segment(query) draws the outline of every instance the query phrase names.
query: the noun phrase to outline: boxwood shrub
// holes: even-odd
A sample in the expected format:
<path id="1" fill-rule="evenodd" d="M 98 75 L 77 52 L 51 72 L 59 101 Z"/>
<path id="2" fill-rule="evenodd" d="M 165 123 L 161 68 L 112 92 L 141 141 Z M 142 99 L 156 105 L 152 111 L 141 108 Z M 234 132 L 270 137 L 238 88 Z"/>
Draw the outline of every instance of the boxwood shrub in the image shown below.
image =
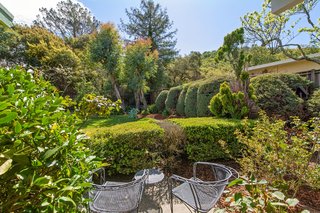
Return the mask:
<path id="1" fill-rule="evenodd" d="M 155 101 L 155 104 L 157 109 L 159 113 L 163 113 L 162 112 L 165 108 L 165 102 L 167 98 L 167 96 L 169 91 L 168 90 L 164 90 L 160 92 Z"/>
<path id="2" fill-rule="evenodd" d="M 231 156 L 229 155 L 236 156 L 240 155 L 242 146 L 238 142 L 234 133 L 236 129 L 241 129 L 242 125 L 241 120 L 223 119 L 217 119 L 210 117 L 203 118 L 197 118 L 175 119 L 171 119 L 169 120 L 179 125 L 184 129 L 186 136 L 187 143 L 185 147 L 185 150 L 189 159 L 195 161 L 210 161 L 216 159 L 227 158 Z M 225 144 L 221 143 L 221 141 L 225 141 Z"/>
<path id="3" fill-rule="evenodd" d="M 210 79 L 212 80 L 209 80 L 199 83 L 199 87 L 197 93 L 197 116 L 200 117 L 210 116 L 212 114 L 211 113 L 208 106 L 209 106 L 210 101 L 214 95 L 218 93 L 219 92 L 220 84 L 225 81 L 223 80 L 216 80 Z"/>
<path id="4" fill-rule="evenodd" d="M 183 85 L 183 88 L 179 95 L 177 102 L 176 109 L 176 113 L 181 116 L 185 116 L 185 99 L 186 95 L 189 85 L 185 84 L 187 85 Z"/>
<path id="5" fill-rule="evenodd" d="M 185 115 L 188 117 L 196 117 L 197 115 L 197 98 L 198 84 L 193 84 L 188 87 L 188 88 L 185 99 Z"/>
<path id="6" fill-rule="evenodd" d="M 174 114 L 176 110 L 176 106 L 177 104 L 178 98 L 183 87 L 181 86 L 176 86 L 178 87 L 174 87 L 170 88 L 165 102 L 165 106 L 166 110 L 172 114 Z"/>
<path id="7" fill-rule="evenodd" d="M 144 168 L 150 168 L 155 166 L 158 159 L 157 153 L 159 153 L 157 149 L 163 140 L 164 130 L 157 125 L 153 119 L 141 119 L 141 120 L 119 124 L 109 127 L 104 127 L 96 128 L 96 132 L 92 128 L 83 130 L 91 133 L 88 135 L 91 136 L 91 150 L 98 156 L 104 159 L 109 165 L 107 169 L 109 175 L 118 174 L 130 174 Z"/>

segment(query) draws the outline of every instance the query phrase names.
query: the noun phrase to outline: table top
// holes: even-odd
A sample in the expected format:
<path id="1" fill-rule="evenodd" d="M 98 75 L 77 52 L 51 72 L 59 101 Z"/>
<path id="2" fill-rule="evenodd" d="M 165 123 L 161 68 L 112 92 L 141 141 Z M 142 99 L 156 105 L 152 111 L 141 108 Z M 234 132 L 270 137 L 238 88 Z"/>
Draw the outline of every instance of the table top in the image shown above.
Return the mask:
<path id="1" fill-rule="evenodd" d="M 158 169 L 148 169 L 149 173 L 148 177 L 146 181 L 146 184 L 153 184 L 161 182 L 164 178 L 164 173 Z M 142 177 L 143 173 L 144 170 L 142 170 L 138 171 L 134 176 L 134 180 L 135 178 L 136 180 Z"/>

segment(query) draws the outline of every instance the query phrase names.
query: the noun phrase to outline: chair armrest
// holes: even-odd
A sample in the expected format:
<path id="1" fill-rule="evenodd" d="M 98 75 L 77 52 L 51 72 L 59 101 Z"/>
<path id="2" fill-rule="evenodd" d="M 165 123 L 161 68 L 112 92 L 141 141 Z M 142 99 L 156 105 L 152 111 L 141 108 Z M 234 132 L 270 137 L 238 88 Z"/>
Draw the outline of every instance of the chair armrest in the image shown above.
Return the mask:
<path id="1" fill-rule="evenodd" d="M 197 174 L 196 176 L 197 170 L 197 165 L 201 165 L 216 166 L 222 166 L 220 165 L 215 163 L 207 162 L 195 162 L 193 165 L 193 178 L 197 178 Z"/>
<path id="2" fill-rule="evenodd" d="M 208 162 L 195 162 L 193 165 L 193 178 L 197 179 L 197 165 L 202 165 L 215 166 L 224 167 L 230 170 L 232 174 L 231 178 L 234 179 L 240 178 L 239 177 L 239 173 L 233 168 L 228 166 L 222 165 L 224 164 L 219 164 Z"/>
<path id="3" fill-rule="evenodd" d="M 181 182 L 187 182 L 190 180 L 188 179 L 178 175 L 173 175 L 169 177 L 169 180 L 172 180 L 173 182 L 173 180 Z"/>

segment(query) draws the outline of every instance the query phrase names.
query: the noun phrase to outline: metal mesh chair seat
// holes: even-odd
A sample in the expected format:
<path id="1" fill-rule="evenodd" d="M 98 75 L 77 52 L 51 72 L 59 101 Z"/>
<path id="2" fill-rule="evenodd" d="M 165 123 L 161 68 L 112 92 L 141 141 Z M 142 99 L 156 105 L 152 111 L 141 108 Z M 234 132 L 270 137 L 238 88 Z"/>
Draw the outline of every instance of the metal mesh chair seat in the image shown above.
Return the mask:
<path id="1" fill-rule="evenodd" d="M 199 204 L 197 205 L 201 206 L 201 212 L 206 212 L 210 210 L 215 204 L 218 200 L 220 198 L 220 194 L 218 189 L 209 185 L 196 186 L 185 182 L 172 190 L 173 195 L 180 199 L 181 200 L 194 209 L 198 208 L 197 207 L 196 200 L 194 199 L 192 190 L 195 190 L 199 199 Z"/>
<path id="2" fill-rule="evenodd" d="M 95 212 L 129 212 L 138 209 L 141 199 L 144 188 L 145 183 L 147 176 L 147 171 L 145 171 L 143 176 L 139 179 L 127 183 L 119 182 L 106 182 L 102 185 L 97 184 L 93 184 L 93 189 L 89 192 L 89 197 L 91 201 L 89 205 L 90 211 Z"/>
<path id="3" fill-rule="evenodd" d="M 198 162 L 194 164 L 194 169 L 193 176 L 190 180 L 180 176 L 174 175 L 170 177 L 171 182 L 170 187 L 171 185 L 171 212 L 173 212 L 173 197 L 177 197 L 179 199 L 185 204 L 193 209 L 197 212 L 207 212 L 211 210 L 220 198 L 223 192 L 225 187 L 235 171 L 235 170 L 232 171 L 227 167 L 223 165 L 205 162 Z M 210 167 L 214 180 L 215 181 L 203 181 L 197 177 L 197 165 L 199 164 L 206 165 Z M 180 183 L 180 184 L 173 188 L 173 182 Z"/>

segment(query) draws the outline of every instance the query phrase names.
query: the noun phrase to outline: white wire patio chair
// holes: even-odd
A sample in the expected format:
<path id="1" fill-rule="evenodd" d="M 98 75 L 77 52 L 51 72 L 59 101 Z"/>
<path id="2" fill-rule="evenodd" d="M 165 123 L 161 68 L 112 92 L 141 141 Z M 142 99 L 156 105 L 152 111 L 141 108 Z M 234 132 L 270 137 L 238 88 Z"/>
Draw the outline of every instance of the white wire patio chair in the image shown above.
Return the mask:
<path id="1" fill-rule="evenodd" d="M 193 177 L 189 179 L 176 175 L 172 175 L 169 179 L 170 203 L 171 213 L 173 213 L 173 198 L 175 197 L 182 201 L 188 208 L 193 210 L 197 213 L 201 212 L 202 213 L 209 212 L 215 205 L 220 198 L 225 188 L 229 181 L 232 177 L 238 177 L 238 173 L 233 169 L 229 167 L 219 164 L 206 162 L 196 162 L 193 166 Z M 197 175 L 197 165 L 204 165 L 210 168 L 212 175 L 213 180 L 208 181 L 204 181 L 200 179 Z M 176 184 L 174 188 L 173 189 L 173 184 Z"/>
<path id="2" fill-rule="evenodd" d="M 100 169 L 95 171 L 94 171 L 92 175 L 89 180 L 92 182 L 92 189 L 89 193 L 89 199 L 91 200 L 89 204 L 90 212 L 116 213 L 125 212 L 129 212 L 138 211 L 145 185 L 146 180 L 148 176 L 148 171 L 144 169 L 143 175 L 139 179 L 128 182 L 110 182 L 106 181 L 105 176 L 105 169 Z"/>

